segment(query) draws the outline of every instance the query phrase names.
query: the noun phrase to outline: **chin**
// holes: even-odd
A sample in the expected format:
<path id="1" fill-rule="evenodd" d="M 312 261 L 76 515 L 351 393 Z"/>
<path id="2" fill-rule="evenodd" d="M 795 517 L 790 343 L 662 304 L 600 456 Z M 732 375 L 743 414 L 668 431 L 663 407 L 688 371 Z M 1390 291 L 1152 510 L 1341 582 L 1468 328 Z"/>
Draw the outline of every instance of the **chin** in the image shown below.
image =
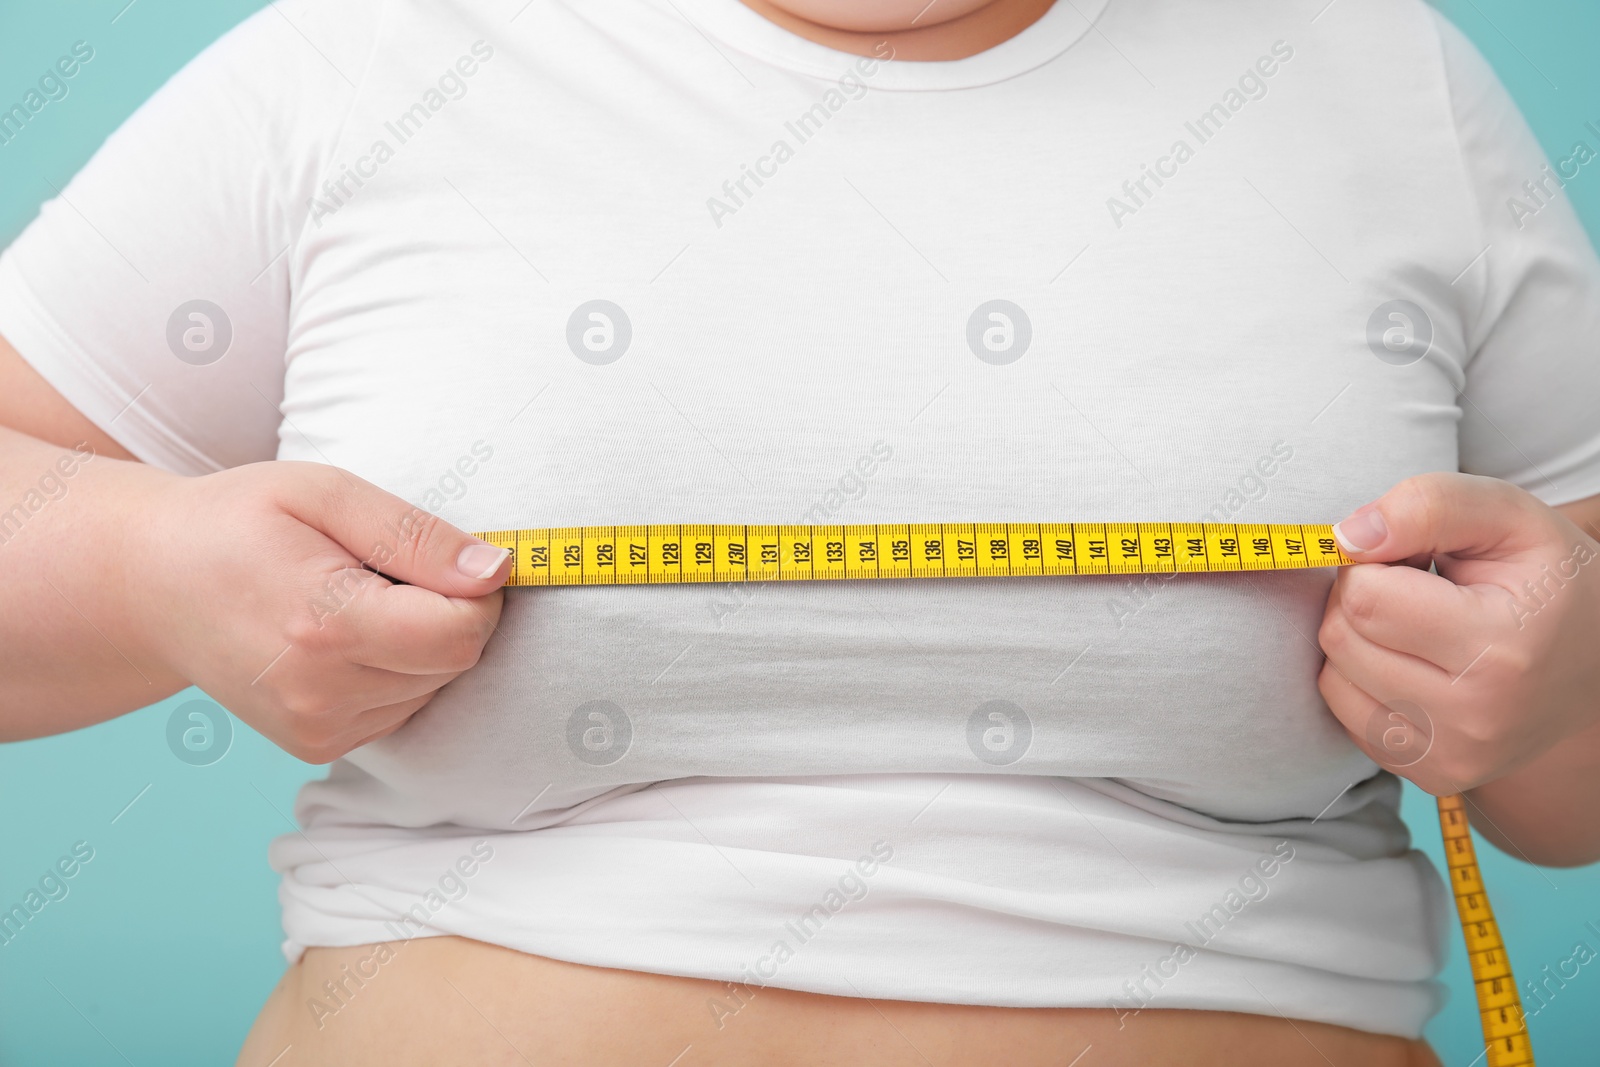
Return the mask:
<path id="1" fill-rule="evenodd" d="M 824 27 L 847 32 L 898 32 L 941 24 L 969 14 L 987 5 L 990 0 L 925 0 L 766 0 L 774 7 L 790 15 Z"/>

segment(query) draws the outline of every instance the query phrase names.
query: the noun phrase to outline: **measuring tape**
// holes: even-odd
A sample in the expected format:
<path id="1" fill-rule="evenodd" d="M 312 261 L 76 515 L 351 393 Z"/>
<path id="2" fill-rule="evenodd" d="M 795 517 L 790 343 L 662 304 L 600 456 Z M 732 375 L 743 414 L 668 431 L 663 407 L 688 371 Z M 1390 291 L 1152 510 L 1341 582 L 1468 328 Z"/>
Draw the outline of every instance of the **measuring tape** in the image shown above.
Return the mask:
<path id="1" fill-rule="evenodd" d="M 1438 797 L 1437 803 L 1451 887 L 1467 947 L 1487 1052 L 1487 1067 L 1515 1067 L 1534 1063 L 1523 1011 L 1508 958 L 1479 871 L 1463 799 L 1458 795 Z"/>
<path id="2" fill-rule="evenodd" d="M 512 551 L 513 566 L 508 586 L 538 586 L 865 579 L 1220 572 L 1295 569 L 1352 564 L 1339 548 L 1328 524 L 1133 523 L 993 523 L 802 525 L 686 525 L 600 526 L 494 531 L 476 536 Z"/>
<path id="3" fill-rule="evenodd" d="M 1350 565 L 1327 524 L 1129 523 L 989 523 L 801 525 L 678 525 L 598 526 L 493 531 L 476 535 L 513 553 L 509 586 L 549 586 L 867 579 L 1205 573 L 1299 569 Z M 1523 1067 L 1534 1062 L 1515 981 L 1482 884 L 1461 797 L 1442 796 L 1438 806 L 1451 882 L 1475 984 L 1489 1067 Z"/>

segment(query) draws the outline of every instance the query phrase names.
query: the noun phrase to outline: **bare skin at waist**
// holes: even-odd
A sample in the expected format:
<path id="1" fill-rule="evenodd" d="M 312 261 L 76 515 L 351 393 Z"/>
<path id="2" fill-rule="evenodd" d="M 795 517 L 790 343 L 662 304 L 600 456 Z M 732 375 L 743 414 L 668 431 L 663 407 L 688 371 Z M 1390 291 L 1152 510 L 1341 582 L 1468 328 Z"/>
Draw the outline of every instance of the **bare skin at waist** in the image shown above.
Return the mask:
<path id="1" fill-rule="evenodd" d="M 1376 1067 L 1441 1067 L 1425 1043 L 1318 1023 L 1228 1012 L 1148 1009 L 1121 1019 L 1110 1009 L 1020 1009 L 847 998 L 570 964 L 462 938 L 435 937 L 382 945 L 310 949 L 277 986 L 242 1049 L 237 1067 L 403 1067 L 457 1063 L 506 1067 L 625 1064 L 652 1067 L 807 1067 L 868 1063 L 882 1067 L 1140 1067 L 1180 1063 L 1190 1067 L 1325 1067 L 1328 1062 Z"/>

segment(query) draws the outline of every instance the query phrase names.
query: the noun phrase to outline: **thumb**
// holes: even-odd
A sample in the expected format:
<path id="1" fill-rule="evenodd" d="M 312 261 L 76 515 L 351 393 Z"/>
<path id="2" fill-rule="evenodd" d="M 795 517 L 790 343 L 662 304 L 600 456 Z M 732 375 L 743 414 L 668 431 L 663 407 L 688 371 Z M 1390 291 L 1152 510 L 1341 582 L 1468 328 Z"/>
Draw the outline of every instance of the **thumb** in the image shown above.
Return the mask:
<path id="1" fill-rule="evenodd" d="M 1454 559 L 1511 560 L 1538 547 L 1544 523 L 1535 520 L 1542 506 L 1531 494 L 1498 479 L 1455 473 L 1431 473 L 1405 479 L 1373 503 L 1365 505 L 1332 527 L 1341 548 L 1355 561 L 1373 563 L 1405 563 L 1425 568 L 1441 557 Z"/>
<path id="2" fill-rule="evenodd" d="M 293 517 L 329 537 L 362 562 L 385 575 L 448 596 L 471 598 L 483 596 L 502 586 L 509 574 L 509 551 L 465 533 L 436 516 L 345 471 L 316 464 L 305 464 L 312 472 L 302 491 L 288 493 L 280 503 Z"/>

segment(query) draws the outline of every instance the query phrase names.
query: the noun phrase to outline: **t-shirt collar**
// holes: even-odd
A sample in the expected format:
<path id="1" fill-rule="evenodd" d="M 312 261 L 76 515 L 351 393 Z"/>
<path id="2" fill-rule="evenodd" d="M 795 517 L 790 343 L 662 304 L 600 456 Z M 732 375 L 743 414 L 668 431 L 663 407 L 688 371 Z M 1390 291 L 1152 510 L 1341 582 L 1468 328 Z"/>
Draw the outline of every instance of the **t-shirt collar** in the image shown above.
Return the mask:
<path id="1" fill-rule="evenodd" d="M 872 89 L 898 91 L 962 89 L 988 85 L 1027 73 L 1057 58 L 1087 34 L 1110 0 L 1057 0 L 1042 17 L 1009 40 L 968 58 L 946 61 L 875 60 L 832 49 L 799 36 L 761 16 L 737 0 L 674 0 L 674 6 L 701 30 L 721 45 L 780 68 L 832 81 L 854 72 Z"/>

